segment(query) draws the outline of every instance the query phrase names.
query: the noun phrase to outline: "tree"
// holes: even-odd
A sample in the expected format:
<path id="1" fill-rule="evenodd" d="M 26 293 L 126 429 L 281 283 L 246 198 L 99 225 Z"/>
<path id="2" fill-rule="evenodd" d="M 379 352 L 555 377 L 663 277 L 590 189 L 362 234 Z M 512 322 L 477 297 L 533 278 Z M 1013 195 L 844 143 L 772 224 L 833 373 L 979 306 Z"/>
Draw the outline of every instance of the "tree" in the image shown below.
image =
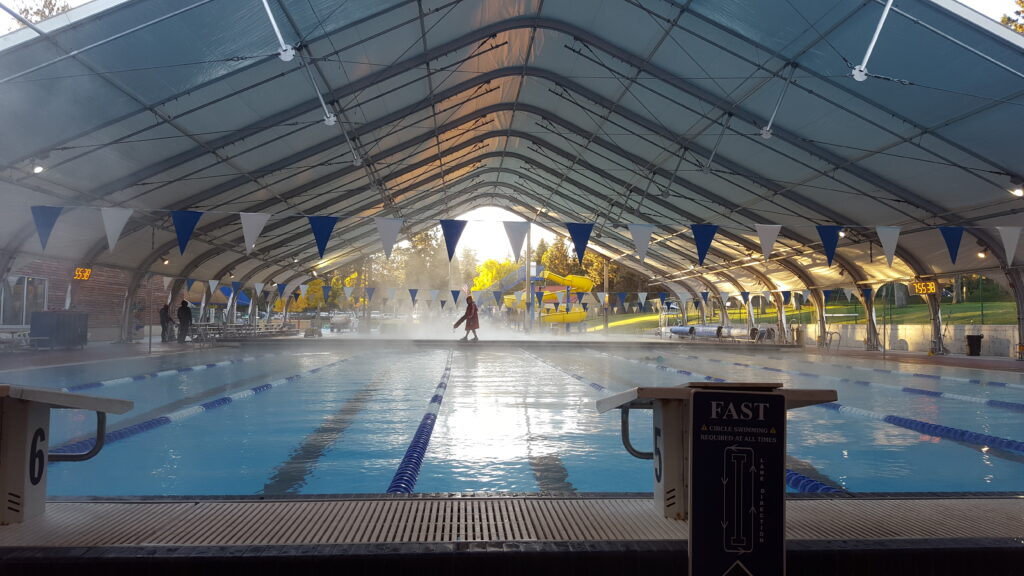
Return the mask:
<path id="1" fill-rule="evenodd" d="M 542 265 L 542 259 L 544 255 L 548 249 L 548 245 L 545 240 L 546 239 L 541 238 L 538 244 L 534 247 L 533 252 L 533 262 L 538 266 Z"/>
<path id="2" fill-rule="evenodd" d="M 22 17 L 34 23 L 42 21 L 67 11 L 71 9 L 69 5 L 65 0 L 31 0 L 27 1 L 18 2 L 15 9 Z M 25 26 L 19 22 L 19 27 Z"/>
<path id="3" fill-rule="evenodd" d="M 1024 34 L 1024 0 L 1015 0 L 1015 4 L 1018 8 L 1012 15 L 1004 15 L 1000 20 L 1002 24 L 1015 31 Z"/>
<path id="4" fill-rule="evenodd" d="M 476 252 L 471 248 L 463 248 L 460 257 L 460 273 L 461 285 L 468 286 L 474 285 L 474 280 L 477 276 L 478 266 L 478 258 Z"/>
<path id="5" fill-rule="evenodd" d="M 546 268 L 546 270 L 554 274 L 563 275 L 571 274 L 573 269 L 573 264 L 570 260 L 568 249 L 564 238 L 558 237 L 543 254 L 541 258 L 541 262 Z"/>
<path id="6" fill-rule="evenodd" d="M 475 291 L 489 289 L 498 289 L 499 282 L 506 276 L 516 270 L 516 264 L 510 260 L 505 260 L 501 262 L 492 259 L 488 259 L 477 267 L 479 273 L 473 280 L 471 289 Z"/>

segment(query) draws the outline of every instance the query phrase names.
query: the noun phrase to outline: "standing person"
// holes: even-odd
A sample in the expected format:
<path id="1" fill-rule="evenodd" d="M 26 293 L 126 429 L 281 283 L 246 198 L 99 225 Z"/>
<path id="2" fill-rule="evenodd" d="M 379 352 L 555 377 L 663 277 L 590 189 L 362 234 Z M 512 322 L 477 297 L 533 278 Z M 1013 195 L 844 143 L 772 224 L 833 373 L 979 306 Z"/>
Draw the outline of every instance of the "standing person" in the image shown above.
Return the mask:
<path id="1" fill-rule="evenodd" d="M 459 341 L 467 341 L 472 330 L 473 336 L 472 341 L 478 341 L 476 331 L 479 327 L 478 310 L 471 295 L 466 298 L 467 306 L 466 311 L 462 317 L 452 326 L 456 328 L 465 321 L 465 327 L 466 335 Z"/>
<path id="2" fill-rule="evenodd" d="M 169 304 L 165 304 L 159 311 L 159 316 L 161 328 L 161 342 L 169 342 L 173 337 L 170 332 L 173 321 L 169 308 Z"/>
<path id="3" fill-rule="evenodd" d="M 176 340 L 180 343 L 184 343 L 185 339 L 189 332 L 192 322 L 192 312 L 187 301 L 183 300 L 177 312 L 177 316 L 179 325 L 178 339 Z"/>

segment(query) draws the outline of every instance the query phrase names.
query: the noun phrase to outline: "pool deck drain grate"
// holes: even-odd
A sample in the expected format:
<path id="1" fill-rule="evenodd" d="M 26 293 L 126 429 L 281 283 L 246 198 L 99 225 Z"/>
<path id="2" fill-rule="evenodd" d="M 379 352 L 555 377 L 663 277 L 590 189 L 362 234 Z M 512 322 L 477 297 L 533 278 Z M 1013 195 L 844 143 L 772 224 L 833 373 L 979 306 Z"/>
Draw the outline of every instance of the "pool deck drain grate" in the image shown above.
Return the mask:
<path id="1" fill-rule="evenodd" d="M 657 517 L 648 498 L 507 496 L 422 496 L 344 499 L 140 501 L 49 502 L 45 515 L 23 524 L 0 527 L 0 552 L 6 547 L 120 547 L 173 546 L 177 547 L 391 543 L 567 541 L 634 541 L 687 540 L 687 524 Z M 792 499 L 787 502 L 787 539 L 791 540 L 990 539 L 1024 539 L 1024 498 L 930 499 L 862 498 Z"/>

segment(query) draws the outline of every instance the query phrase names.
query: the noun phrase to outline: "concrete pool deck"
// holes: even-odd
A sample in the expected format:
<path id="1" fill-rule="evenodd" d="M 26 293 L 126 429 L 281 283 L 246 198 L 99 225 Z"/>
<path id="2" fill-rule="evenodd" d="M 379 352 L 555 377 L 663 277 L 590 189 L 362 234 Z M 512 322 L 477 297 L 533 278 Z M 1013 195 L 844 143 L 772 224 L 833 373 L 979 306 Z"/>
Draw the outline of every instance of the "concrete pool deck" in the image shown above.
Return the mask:
<path id="1" fill-rule="evenodd" d="M 314 496 L 277 500 L 250 498 L 52 500 L 45 515 L 20 525 L 0 526 L 0 566 L 4 574 L 36 574 L 60 568 L 106 574 L 137 570 L 147 574 L 244 570 L 246 574 L 293 573 L 298 570 L 343 570 L 348 573 L 413 573 L 564 574 L 601 574 L 684 573 L 687 560 L 687 524 L 661 518 L 648 494 L 419 494 L 407 496 Z M 1024 557 L 1024 497 L 1001 494 L 937 498 L 933 495 L 844 495 L 836 497 L 790 497 L 787 502 L 787 574 L 1019 574 Z"/>

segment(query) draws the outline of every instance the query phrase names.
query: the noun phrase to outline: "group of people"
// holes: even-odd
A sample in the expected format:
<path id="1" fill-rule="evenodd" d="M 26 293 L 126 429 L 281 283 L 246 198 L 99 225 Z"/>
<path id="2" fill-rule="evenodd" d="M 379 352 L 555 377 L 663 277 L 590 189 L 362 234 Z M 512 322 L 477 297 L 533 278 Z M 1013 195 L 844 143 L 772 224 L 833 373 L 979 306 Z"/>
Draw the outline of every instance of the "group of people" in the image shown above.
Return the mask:
<path id="1" fill-rule="evenodd" d="M 181 305 L 177 310 L 177 322 L 175 322 L 171 315 L 169 304 L 165 304 L 159 311 L 161 328 L 161 342 L 169 342 L 174 340 L 174 330 L 177 325 L 177 343 L 184 343 L 193 322 L 192 317 L 192 312 L 187 301 L 182 301 Z"/>

